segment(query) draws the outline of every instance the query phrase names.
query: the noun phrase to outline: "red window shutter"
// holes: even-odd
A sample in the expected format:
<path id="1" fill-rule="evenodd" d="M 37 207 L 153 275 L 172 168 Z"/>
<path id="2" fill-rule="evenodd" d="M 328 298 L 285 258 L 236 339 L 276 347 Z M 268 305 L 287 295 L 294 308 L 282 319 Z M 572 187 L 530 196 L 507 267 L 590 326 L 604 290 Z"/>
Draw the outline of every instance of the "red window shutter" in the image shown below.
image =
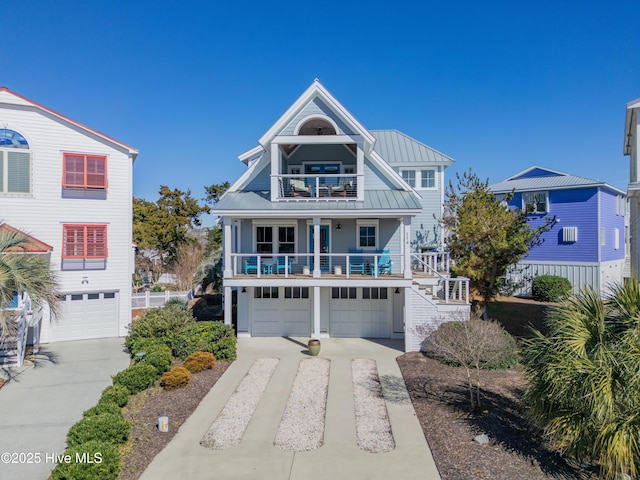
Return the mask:
<path id="1" fill-rule="evenodd" d="M 64 225 L 63 230 L 64 249 L 63 258 L 107 258 L 107 244 L 106 225 Z"/>
<path id="2" fill-rule="evenodd" d="M 80 155 L 65 155 L 64 160 L 64 172 L 63 177 L 64 179 L 63 184 L 66 186 L 84 186 L 84 157 Z"/>
<path id="3" fill-rule="evenodd" d="M 103 225 L 99 226 L 86 226 L 87 234 L 87 249 L 86 256 L 94 258 L 103 258 L 107 256 L 106 233 L 106 226 Z"/>
<path id="4" fill-rule="evenodd" d="M 64 247 L 63 257 L 70 258 L 84 257 L 85 231 L 83 226 L 72 225 L 74 226 L 63 226 Z"/>
<path id="5" fill-rule="evenodd" d="M 107 184 L 106 179 L 106 159 L 103 157 L 87 157 L 86 168 L 87 173 L 86 184 L 87 187 L 98 188 L 106 188 Z"/>
<path id="6" fill-rule="evenodd" d="M 63 169 L 63 185 L 69 187 L 94 188 L 107 188 L 107 178 L 106 157 L 102 156 L 98 156 L 71 154 L 64 154 Z"/>

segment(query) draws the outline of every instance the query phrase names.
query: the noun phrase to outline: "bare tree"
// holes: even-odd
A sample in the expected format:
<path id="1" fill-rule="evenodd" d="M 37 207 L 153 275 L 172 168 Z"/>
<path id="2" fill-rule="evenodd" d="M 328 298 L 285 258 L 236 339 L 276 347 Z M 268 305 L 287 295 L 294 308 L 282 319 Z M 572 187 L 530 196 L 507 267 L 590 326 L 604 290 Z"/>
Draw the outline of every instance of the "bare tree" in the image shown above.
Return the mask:
<path id="1" fill-rule="evenodd" d="M 204 256 L 203 250 L 200 244 L 193 242 L 188 242 L 180 245 L 177 250 L 175 261 L 173 265 L 173 270 L 180 290 L 187 290 L 193 287 L 195 275 Z"/>

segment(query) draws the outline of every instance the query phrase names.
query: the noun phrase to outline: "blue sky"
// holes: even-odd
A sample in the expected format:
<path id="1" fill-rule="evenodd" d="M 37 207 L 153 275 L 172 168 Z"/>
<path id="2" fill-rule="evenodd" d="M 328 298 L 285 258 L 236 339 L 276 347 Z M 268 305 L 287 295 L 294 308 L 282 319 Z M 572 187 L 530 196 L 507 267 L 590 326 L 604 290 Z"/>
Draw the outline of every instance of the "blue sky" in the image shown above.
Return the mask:
<path id="1" fill-rule="evenodd" d="M 87 1 L 24 1 L 4 13 L 2 30 L 4 58 L 0 84 L 137 148 L 141 152 L 134 166 L 134 196 L 156 201 L 160 184 L 191 191 L 197 197 L 205 196 L 203 186 L 239 177 L 245 168 L 236 156 L 249 149 L 316 77 L 367 129 L 397 129 L 456 159 L 456 164 L 446 171 L 449 178 L 471 166 L 481 176 L 495 182 L 535 164 L 599 179 L 625 190 L 628 179 L 628 158 L 622 155 L 625 103 L 640 96 L 640 30 L 637 26 L 640 2 L 553 1 L 415 2 L 245 2 Z"/>

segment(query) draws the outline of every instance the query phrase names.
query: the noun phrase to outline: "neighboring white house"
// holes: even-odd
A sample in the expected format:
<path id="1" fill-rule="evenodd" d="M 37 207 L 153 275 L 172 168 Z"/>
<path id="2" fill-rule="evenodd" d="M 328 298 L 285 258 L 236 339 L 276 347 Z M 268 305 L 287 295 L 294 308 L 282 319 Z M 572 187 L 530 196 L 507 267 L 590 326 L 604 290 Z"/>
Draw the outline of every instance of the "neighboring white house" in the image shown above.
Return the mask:
<path id="1" fill-rule="evenodd" d="M 124 336 L 131 319 L 131 280 L 133 260 L 132 239 L 132 165 L 139 151 L 28 99 L 4 87 L 0 87 L 0 221 L 31 236 L 31 242 L 50 258 L 50 267 L 57 277 L 62 295 L 60 317 L 50 322 L 49 311 L 45 312 L 41 330 L 41 342 Z"/>
<path id="2" fill-rule="evenodd" d="M 368 131 L 316 80 L 258 141 L 259 145 L 238 157 L 248 168 L 217 203 L 213 211 L 223 218 L 225 323 L 232 323 L 232 290 L 237 290 L 237 327 L 239 336 L 282 336 L 404 338 L 406 351 L 419 350 L 421 341 L 420 325 L 434 326 L 446 320 L 468 315 L 468 279 L 448 277 L 448 255 L 436 249 L 441 243 L 441 234 L 434 217 L 442 214 L 444 170 L 454 160 L 395 130 Z"/>

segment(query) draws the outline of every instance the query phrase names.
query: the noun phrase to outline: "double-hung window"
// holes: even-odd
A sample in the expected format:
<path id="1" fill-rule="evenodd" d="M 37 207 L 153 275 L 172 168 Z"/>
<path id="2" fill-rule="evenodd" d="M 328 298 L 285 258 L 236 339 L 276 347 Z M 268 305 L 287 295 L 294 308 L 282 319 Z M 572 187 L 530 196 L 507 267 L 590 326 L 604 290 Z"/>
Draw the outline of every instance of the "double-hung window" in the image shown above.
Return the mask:
<path id="1" fill-rule="evenodd" d="M 404 181 L 412 187 L 415 188 L 416 184 L 416 174 L 415 170 L 401 170 L 401 174 Z"/>
<path id="2" fill-rule="evenodd" d="M 270 226 L 256 226 L 256 252 L 260 254 L 273 253 L 273 228 Z"/>
<path id="3" fill-rule="evenodd" d="M 69 188 L 96 189 L 106 189 L 108 184 L 107 179 L 107 159 L 105 156 L 69 153 L 65 153 L 63 160 L 63 186 Z"/>
<path id="4" fill-rule="evenodd" d="M 101 270 L 106 268 L 107 253 L 107 226 L 95 224 L 65 224 L 63 227 L 63 237 L 62 270 Z"/>
<path id="5" fill-rule="evenodd" d="M 549 210 L 548 205 L 548 192 L 523 192 L 522 196 L 523 208 L 526 214 L 541 214 L 548 213 Z"/>
<path id="6" fill-rule="evenodd" d="M 281 225 L 277 226 L 267 225 L 261 225 L 255 225 L 255 252 L 261 255 L 280 254 L 294 254 L 296 250 L 296 229 L 295 225 Z M 288 260 L 293 262 L 293 257 Z"/>
<path id="7" fill-rule="evenodd" d="M 426 189 L 432 189 L 436 187 L 436 171 L 432 169 L 426 170 L 421 170 L 421 188 Z"/>
<path id="8" fill-rule="evenodd" d="M 31 194 L 31 154 L 28 143 L 21 134 L 10 129 L 0 128 L 0 194 Z"/>

